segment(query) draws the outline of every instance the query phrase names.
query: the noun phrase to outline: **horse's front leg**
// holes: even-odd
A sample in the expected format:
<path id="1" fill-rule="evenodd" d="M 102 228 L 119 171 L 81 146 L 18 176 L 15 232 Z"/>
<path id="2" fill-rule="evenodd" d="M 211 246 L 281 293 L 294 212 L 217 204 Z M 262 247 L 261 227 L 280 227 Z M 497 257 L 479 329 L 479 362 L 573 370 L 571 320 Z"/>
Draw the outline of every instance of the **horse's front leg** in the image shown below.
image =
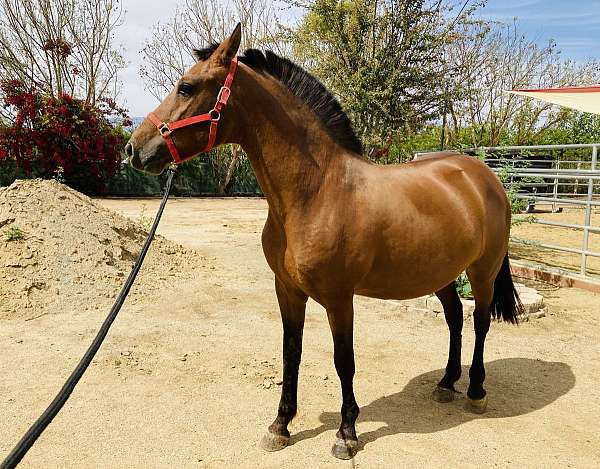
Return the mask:
<path id="1" fill-rule="evenodd" d="M 334 362 L 341 384 L 342 394 L 341 425 L 336 435 L 337 439 L 332 449 L 332 454 L 339 459 L 351 459 L 356 453 L 358 444 L 355 423 L 359 413 L 359 408 L 356 402 L 353 390 L 353 380 L 355 369 L 353 342 L 353 312 L 352 295 L 346 300 L 327 306 L 327 314 L 333 337 L 334 345 Z"/>
<path id="2" fill-rule="evenodd" d="M 297 412 L 297 398 L 298 376 L 302 350 L 302 339 L 305 316 L 305 312 L 307 297 L 304 293 L 291 287 L 276 279 L 275 284 L 283 325 L 283 377 L 282 390 L 277 417 L 273 423 L 269 426 L 268 431 L 261 441 L 262 449 L 269 451 L 279 451 L 289 444 L 290 434 L 287 427 Z"/>

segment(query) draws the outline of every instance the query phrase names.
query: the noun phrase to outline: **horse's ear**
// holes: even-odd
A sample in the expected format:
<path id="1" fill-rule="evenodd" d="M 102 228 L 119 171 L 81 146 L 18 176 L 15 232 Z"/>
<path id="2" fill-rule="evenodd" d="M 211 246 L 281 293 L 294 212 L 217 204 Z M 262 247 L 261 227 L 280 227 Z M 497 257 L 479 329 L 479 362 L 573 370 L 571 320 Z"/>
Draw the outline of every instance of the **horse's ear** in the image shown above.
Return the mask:
<path id="1" fill-rule="evenodd" d="M 240 46 L 242 33 L 241 28 L 241 23 L 238 23 L 231 35 L 219 45 L 212 57 L 220 64 L 228 67 L 232 60 L 237 54 Z"/>

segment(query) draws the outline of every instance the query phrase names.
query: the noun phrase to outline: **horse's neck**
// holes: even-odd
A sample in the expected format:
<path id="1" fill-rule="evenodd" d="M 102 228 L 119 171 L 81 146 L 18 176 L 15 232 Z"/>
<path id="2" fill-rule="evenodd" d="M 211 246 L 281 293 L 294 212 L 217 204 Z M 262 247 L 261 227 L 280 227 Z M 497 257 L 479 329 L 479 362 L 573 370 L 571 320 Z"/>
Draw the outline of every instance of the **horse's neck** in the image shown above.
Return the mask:
<path id="1" fill-rule="evenodd" d="M 245 94 L 242 112 L 245 123 L 239 141 L 249 158 L 259 184 L 271 207 L 282 219 L 291 212 L 306 206 L 320 189 L 325 180 L 343 170 L 346 154 L 331 138 L 316 115 L 304 105 L 299 106 L 295 98 L 278 84 L 264 85 L 269 80 L 254 78 L 255 82 L 249 80 L 253 89 L 252 93 Z"/>

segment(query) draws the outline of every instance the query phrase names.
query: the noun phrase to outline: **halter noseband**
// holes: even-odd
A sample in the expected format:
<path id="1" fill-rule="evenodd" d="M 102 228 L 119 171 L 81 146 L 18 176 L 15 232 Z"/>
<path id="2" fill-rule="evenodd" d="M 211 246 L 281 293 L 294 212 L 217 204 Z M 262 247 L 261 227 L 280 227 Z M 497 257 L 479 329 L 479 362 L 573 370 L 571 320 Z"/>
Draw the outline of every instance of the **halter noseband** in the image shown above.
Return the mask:
<path id="1" fill-rule="evenodd" d="M 238 60 L 235 56 L 231 62 L 228 74 L 225 81 L 218 94 L 216 102 L 212 110 L 207 113 L 190 117 L 170 123 L 166 123 L 162 121 L 152 112 L 148 115 L 149 120 L 154 124 L 165 141 L 173 159 L 175 164 L 179 164 L 200 154 L 210 151 L 214 146 L 215 142 L 222 109 L 227 103 L 231 93 L 231 86 L 233 82 L 237 68 Z M 178 129 L 199 123 L 210 121 L 210 128 L 207 146 L 200 152 L 191 156 L 182 158 L 179 153 L 171 137 L 172 132 Z"/>

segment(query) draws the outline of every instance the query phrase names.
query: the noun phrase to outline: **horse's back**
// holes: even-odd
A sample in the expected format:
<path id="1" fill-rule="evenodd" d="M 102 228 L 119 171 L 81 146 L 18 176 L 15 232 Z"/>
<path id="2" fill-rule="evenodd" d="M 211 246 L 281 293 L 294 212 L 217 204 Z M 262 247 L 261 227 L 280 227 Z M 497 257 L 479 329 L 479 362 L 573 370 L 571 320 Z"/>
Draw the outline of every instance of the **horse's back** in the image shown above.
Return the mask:
<path id="1" fill-rule="evenodd" d="M 499 179 L 484 162 L 474 157 L 454 152 L 436 152 L 423 155 L 408 163 L 396 166 L 396 171 L 405 173 L 405 179 L 415 180 L 422 179 L 433 189 L 441 190 L 443 195 L 448 195 L 447 191 L 454 195 L 472 199 L 486 211 L 498 209 L 509 215 L 510 209 L 504 189 Z M 411 184 L 408 187 L 410 191 Z"/>
<path id="2" fill-rule="evenodd" d="M 498 178 L 484 162 L 474 157 L 454 152 L 437 152 L 423 155 L 408 163 L 388 166 L 371 166 L 371 191 L 383 192 L 387 190 L 395 194 L 399 203 L 412 205 L 417 209 L 427 213 L 433 209 L 447 210 L 452 208 L 470 217 L 474 215 L 469 211 L 474 210 L 482 214 L 491 211 L 501 211 L 508 216 L 510 212 L 508 201 L 502 185 Z M 379 194 L 379 198 L 387 202 L 389 199 Z"/>

